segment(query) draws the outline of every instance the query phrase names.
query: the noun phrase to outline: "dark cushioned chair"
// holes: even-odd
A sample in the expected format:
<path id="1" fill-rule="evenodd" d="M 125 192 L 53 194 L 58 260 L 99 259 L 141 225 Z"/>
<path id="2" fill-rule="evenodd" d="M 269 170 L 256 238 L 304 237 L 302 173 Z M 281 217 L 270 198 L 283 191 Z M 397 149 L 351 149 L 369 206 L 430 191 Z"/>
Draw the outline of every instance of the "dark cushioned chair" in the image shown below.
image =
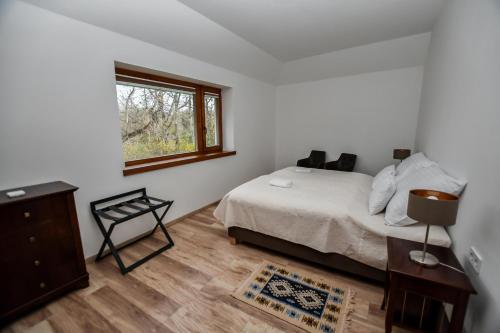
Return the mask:
<path id="1" fill-rule="evenodd" d="M 339 158 L 338 160 L 329 162 L 325 164 L 325 169 L 332 170 L 345 171 L 352 172 L 354 168 L 357 156 L 358 155 L 346 153 L 342 153 Z"/>
<path id="2" fill-rule="evenodd" d="M 308 158 L 301 159 L 297 161 L 297 166 L 301 167 L 312 168 L 316 168 L 320 169 L 324 167 L 325 162 L 326 158 L 326 154 L 324 151 L 320 151 L 312 150 Z"/>

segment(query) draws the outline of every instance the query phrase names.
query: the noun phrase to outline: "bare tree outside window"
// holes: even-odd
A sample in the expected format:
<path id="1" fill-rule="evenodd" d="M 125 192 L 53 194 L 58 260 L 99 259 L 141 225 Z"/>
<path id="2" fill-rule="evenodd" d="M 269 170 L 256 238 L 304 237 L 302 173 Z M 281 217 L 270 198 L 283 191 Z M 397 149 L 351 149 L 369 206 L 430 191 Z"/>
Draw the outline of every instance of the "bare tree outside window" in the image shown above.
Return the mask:
<path id="1" fill-rule="evenodd" d="M 189 92 L 165 88 L 131 84 L 118 82 L 116 86 L 120 118 L 124 160 L 128 161 L 159 156 L 193 152 L 197 150 L 196 142 L 194 94 Z"/>
<path id="2" fill-rule="evenodd" d="M 218 97 L 213 95 L 205 95 L 204 99 L 205 109 L 205 117 L 206 139 L 206 146 L 211 147 L 219 145 L 218 138 L 218 128 L 217 109 Z"/>

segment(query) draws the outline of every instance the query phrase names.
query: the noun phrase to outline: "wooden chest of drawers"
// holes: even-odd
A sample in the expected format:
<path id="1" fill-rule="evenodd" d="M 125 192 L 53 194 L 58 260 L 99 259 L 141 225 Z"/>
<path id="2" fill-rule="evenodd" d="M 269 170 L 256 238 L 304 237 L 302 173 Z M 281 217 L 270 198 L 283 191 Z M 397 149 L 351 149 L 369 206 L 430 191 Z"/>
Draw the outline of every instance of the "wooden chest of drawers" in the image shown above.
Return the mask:
<path id="1" fill-rule="evenodd" d="M 0 325 L 4 324 L 33 308 L 51 300 L 73 289 L 87 287 L 89 283 L 82 248 L 73 194 L 78 188 L 63 182 L 55 182 L 21 188 L 26 192 L 26 196 L 9 199 L 5 193 L 11 190 L 0 191 Z"/>

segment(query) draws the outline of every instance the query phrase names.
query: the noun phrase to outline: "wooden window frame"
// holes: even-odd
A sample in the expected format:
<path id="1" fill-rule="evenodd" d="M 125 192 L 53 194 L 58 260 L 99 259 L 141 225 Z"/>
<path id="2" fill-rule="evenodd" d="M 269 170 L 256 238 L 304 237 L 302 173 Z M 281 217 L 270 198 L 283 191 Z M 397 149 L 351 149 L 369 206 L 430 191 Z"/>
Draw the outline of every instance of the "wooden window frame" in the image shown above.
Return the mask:
<path id="1" fill-rule="evenodd" d="M 122 171 L 125 176 L 138 173 L 190 163 L 226 156 L 234 155 L 237 152 L 231 151 L 223 151 L 222 105 L 222 92 L 220 88 L 198 84 L 191 82 L 143 72 L 134 70 L 116 67 L 115 72 L 116 83 L 125 82 L 135 84 L 140 84 L 193 92 L 195 97 L 196 139 L 197 143 L 195 152 L 181 153 L 177 154 L 157 156 L 148 158 L 126 161 L 124 163 L 125 169 Z M 216 94 L 218 98 L 217 109 L 217 124 L 218 146 L 206 147 L 206 137 L 205 116 L 204 101 L 205 93 Z"/>
<path id="2" fill-rule="evenodd" d="M 222 151 L 222 100 L 221 89 L 205 86 L 201 86 L 201 98 L 203 101 L 202 108 L 201 112 L 203 113 L 203 119 L 201 119 L 203 128 L 202 130 L 203 134 L 203 145 L 205 153 L 210 152 L 218 152 Z M 213 95 L 217 95 L 218 100 L 216 112 L 217 124 L 218 145 L 209 147 L 206 146 L 206 135 L 205 118 L 204 99 L 207 92 Z"/>

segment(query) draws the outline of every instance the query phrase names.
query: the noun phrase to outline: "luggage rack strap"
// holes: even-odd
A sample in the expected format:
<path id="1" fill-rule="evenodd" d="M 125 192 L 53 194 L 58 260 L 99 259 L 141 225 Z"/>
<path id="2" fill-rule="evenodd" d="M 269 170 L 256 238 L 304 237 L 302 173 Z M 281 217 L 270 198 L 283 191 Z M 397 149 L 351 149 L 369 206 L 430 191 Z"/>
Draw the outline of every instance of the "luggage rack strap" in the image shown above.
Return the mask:
<path id="1" fill-rule="evenodd" d="M 95 213 L 104 218 L 110 220 L 115 221 L 115 222 L 120 220 L 120 218 L 118 217 L 112 216 L 108 214 L 101 210 L 96 210 Z"/>
<path id="2" fill-rule="evenodd" d="M 140 211 L 144 210 L 143 209 L 143 208 L 133 204 L 127 201 L 121 203 L 122 205 L 127 207 L 130 208 Z"/>
<path id="3" fill-rule="evenodd" d="M 108 206 L 98 209 L 93 208 L 93 212 L 105 219 L 114 221 L 118 223 L 121 223 L 134 218 L 172 204 L 174 202 L 143 195 L 142 196 L 125 201 L 117 203 L 112 204 Z M 124 216 L 114 216 L 107 213 L 109 212 L 114 212 Z M 123 207 L 128 207 L 133 209 L 136 211 L 128 211 L 121 208 Z M 147 200 L 152 200 L 157 201 L 157 203 L 153 203 Z M 142 207 L 136 204 L 142 205 L 147 207 Z M 105 202 L 99 203 L 104 204 Z"/>
<path id="4" fill-rule="evenodd" d="M 150 196 L 146 195 L 143 195 L 143 197 L 151 200 L 160 202 L 165 203 L 172 202 L 170 201 L 165 200 Z"/>
<path id="5" fill-rule="evenodd" d="M 114 205 L 109 207 L 111 211 L 113 211 L 123 215 L 130 215 L 130 212 L 128 211 L 126 211 L 120 208 L 122 206 L 120 205 Z"/>
<path id="6" fill-rule="evenodd" d="M 158 205 L 156 204 L 151 203 L 147 201 L 146 200 L 146 199 L 142 197 L 134 199 L 134 202 L 139 203 L 143 205 L 149 206 L 152 207 Z"/>

